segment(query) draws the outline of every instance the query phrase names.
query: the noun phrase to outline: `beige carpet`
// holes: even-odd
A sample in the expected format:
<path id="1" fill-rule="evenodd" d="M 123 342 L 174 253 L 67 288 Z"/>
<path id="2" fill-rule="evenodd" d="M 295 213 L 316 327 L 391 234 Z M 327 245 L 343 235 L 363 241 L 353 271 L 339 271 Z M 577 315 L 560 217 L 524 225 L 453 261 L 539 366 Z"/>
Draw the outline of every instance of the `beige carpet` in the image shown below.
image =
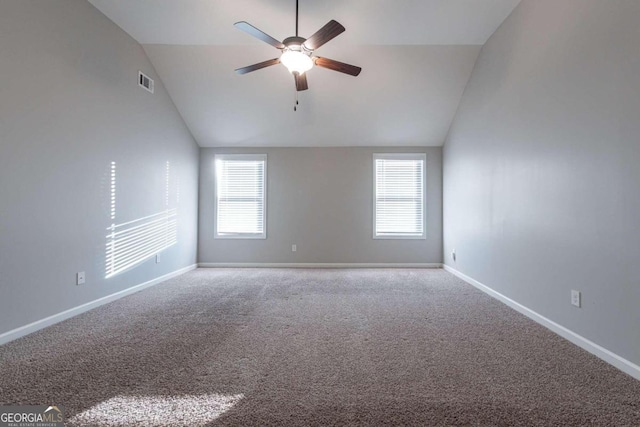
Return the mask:
<path id="1" fill-rule="evenodd" d="M 201 269 L 185 275 L 0 347 L 0 404 L 54 404 L 64 406 L 70 425 L 122 426 L 131 425 L 203 426 L 207 425 L 266 426 L 312 425 L 541 426 L 640 426 L 640 383 L 441 270 L 313 270 Z"/>

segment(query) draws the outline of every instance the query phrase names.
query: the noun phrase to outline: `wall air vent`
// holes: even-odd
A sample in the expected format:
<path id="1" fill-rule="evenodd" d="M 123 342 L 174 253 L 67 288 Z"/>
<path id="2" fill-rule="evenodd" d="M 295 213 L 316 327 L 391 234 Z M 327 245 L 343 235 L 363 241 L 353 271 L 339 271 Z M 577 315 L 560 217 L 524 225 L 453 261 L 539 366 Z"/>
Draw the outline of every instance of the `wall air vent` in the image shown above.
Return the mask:
<path id="1" fill-rule="evenodd" d="M 154 80 L 149 77 L 140 71 L 139 70 L 138 77 L 138 85 L 151 93 L 154 93 Z"/>

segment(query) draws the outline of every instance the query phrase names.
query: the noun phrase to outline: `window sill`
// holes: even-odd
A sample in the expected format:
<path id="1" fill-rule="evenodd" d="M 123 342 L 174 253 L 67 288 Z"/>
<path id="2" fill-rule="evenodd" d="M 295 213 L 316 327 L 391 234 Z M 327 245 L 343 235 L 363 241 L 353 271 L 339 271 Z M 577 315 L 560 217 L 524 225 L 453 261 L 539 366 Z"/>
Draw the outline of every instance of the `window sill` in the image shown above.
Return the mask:
<path id="1" fill-rule="evenodd" d="M 374 234 L 373 239 L 376 240 L 426 240 L 426 235 L 420 236 L 394 236 L 390 235 L 376 236 Z"/>
<path id="2" fill-rule="evenodd" d="M 264 240 L 266 239 L 266 235 L 214 235 L 214 239 L 222 239 L 243 240 Z"/>

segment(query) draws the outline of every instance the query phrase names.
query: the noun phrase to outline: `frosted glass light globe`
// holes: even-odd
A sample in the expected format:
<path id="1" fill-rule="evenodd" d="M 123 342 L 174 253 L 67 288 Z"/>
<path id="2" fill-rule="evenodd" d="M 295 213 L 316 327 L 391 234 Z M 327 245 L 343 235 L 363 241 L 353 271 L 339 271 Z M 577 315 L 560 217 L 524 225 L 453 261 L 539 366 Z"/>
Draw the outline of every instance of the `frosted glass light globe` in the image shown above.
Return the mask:
<path id="1" fill-rule="evenodd" d="M 282 53 L 280 60 L 283 65 L 292 73 L 296 72 L 300 74 L 300 75 L 307 71 L 313 67 L 313 61 L 310 56 L 300 51 L 288 48 Z"/>

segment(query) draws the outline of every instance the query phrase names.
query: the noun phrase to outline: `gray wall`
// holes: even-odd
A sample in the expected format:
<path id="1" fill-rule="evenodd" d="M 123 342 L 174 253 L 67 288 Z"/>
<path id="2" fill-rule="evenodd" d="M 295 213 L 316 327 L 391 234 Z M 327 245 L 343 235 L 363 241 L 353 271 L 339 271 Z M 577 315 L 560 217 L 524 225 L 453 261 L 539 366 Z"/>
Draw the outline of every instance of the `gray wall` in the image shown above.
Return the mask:
<path id="1" fill-rule="evenodd" d="M 86 1 L 78 0 L 0 1 L 0 334 L 7 331 L 152 279 L 196 262 L 198 148 L 157 77 L 141 46 Z M 110 163 L 117 162 L 117 223 L 156 213 L 164 208 L 166 161 L 171 163 L 171 201 L 176 204 L 180 190 L 178 244 L 163 252 L 160 265 L 150 259 L 139 267 L 105 280 L 105 237 L 110 223 Z M 156 94 L 152 95 L 135 86 L 138 69 L 156 78 Z M 85 270 L 87 284 L 75 286 L 75 273 Z"/>
<path id="2" fill-rule="evenodd" d="M 442 263 L 442 179 L 440 147 L 416 147 L 404 148 L 374 147 L 334 148 L 269 148 L 225 149 L 201 148 L 200 184 L 199 261 L 207 263 L 231 263 L 238 262 L 263 263 Z M 372 239 L 373 215 L 373 154 L 386 152 L 421 152 L 427 154 L 427 240 L 377 240 Z M 233 240 L 213 238 L 215 213 L 214 192 L 214 153 L 266 153 L 268 158 L 267 175 L 267 240 Z M 291 252 L 291 244 L 297 244 L 297 252 Z"/>
<path id="3" fill-rule="evenodd" d="M 444 260 L 450 266 L 636 364 L 640 364 L 640 156 L 640 2 L 633 0 L 524 0 L 482 49 L 444 149 Z M 582 290 L 583 309 L 570 306 L 570 289 Z M 449 256 L 454 247 L 457 251 L 457 263 Z"/>

